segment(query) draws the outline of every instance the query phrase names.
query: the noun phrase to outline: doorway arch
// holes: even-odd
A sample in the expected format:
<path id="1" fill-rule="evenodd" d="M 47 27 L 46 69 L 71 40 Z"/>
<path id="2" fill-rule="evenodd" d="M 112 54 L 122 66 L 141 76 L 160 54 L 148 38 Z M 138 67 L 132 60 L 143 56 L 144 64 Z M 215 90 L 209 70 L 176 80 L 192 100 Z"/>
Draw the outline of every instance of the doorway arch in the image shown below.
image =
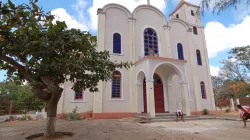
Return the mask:
<path id="1" fill-rule="evenodd" d="M 154 78 L 154 95 L 155 107 L 155 111 L 156 113 L 160 113 L 165 112 L 164 98 L 163 83 L 162 79 L 161 78 L 158 74 L 154 73 L 153 80 Z M 147 103 L 146 86 L 146 82 L 144 77 L 143 84 L 143 96 L 144 110 L 145 114 L 147 111 Z"/>

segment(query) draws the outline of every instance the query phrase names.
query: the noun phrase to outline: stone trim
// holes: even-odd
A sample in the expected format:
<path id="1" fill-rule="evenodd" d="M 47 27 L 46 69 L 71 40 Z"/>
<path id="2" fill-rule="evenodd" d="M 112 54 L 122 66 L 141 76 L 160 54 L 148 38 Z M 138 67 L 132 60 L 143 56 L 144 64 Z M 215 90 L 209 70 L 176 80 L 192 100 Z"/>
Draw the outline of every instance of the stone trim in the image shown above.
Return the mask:
<path id="1" fill-rule="evenodd" d="M 108 113 L 108 112 L 106 113 L 93 113 L 93 119 L 116 119 L 127 118 L 132 117 L 137 114 L 133 112 L 116 112 L 110 113 L 112 112 Z"/>
<path id="2" fill-rule="evenodd" d="M 146 56 L 136 62 L 135 64 L 137 65 L 142 62 L 149 59 L 153 60 L 157 60 L 168 61 L 173 62 L 186 63 L 187 61 L 186 60 L 182 60 L 170 58 L 163 57 L 151 56 Z"/>

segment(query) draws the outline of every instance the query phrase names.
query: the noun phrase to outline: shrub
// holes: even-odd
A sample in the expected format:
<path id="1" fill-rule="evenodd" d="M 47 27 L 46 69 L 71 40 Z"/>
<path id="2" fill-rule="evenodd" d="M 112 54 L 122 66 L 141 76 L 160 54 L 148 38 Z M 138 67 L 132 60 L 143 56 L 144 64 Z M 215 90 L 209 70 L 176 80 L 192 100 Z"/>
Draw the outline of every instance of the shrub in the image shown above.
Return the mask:
<path id="1" fill-rule="evenodd" d="M 78 114 L 77 112 L 76 114 L 77 107 L 76 105 L 75 109 L 73 109 L 72 113 L 69 113 L 68 116 L 68 120 L 79 120 L 80 118 Z"/>
<path id="2" fill-rule="evenodd" d="M 26 114 L 25 114 L 21 116 L 20 120 L 31 120 L 31 116 L 30 116 Z"/>
<path id="3" fill-rule="evenodd" d="M 230 111 L 230 109 L 228 108 L 224 111 L 227 113 L 231 112 Z"/>
<path id="4" fill-rule="evenodd" d="M 201 112 L 203 112 L 203 115 L 208 115 L 209 113 L 208 109 L 205 109 Z"/>

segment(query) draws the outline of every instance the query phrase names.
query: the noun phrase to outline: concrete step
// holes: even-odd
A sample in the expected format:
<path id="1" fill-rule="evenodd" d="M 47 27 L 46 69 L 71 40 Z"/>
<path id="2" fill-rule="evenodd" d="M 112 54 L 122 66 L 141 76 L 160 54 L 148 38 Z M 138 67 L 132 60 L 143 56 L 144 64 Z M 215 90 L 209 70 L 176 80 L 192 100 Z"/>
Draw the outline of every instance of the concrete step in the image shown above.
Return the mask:
<path id="1" fill-rule="evenodd" d="M 168 118 L 158 119 L 152 118 L 154 119 L 150 119 L 149 122 L 171 122 L 176 121 L 176 118 Z M 187 117 L 189 118 L 184 118 L 185 121 L 198 120 L 210 119 L 214 119 L 215 118 L 201 117 Z"/>
<path id="2" fill-rule="evenodd" d="M 151 119 L 176 119 L 176 116 L 157 116 L 153 118 L 152 118 L 148 116 L 133 116 L 137 118 Z M 196 116 L 184 116 L 184 118 L 194 118 L 198 116 Z"/>
<path id="3" fill-rule="evenodd" d="M 153 118 L 149 116 L 147 115 L 149 114 L 138 114 L 133 117 L 140 118 L 143 123 L 143 121 L 148 122 L 169 122 L 176 121 L 176 118 L 175 113 L 157 113 L 155 118 L 154 116 Z M 208 116 L 194 116 L 196 115 L 188 116 L 184 115 L 184 119 L 185 121 L 194 120 L 212 119 L 216 119 L 214 117 Z"/>
<path id="4" fill-rule="evenodd" d="M 157 116 L 153 118 L 151 119 L 176 119 L 176 116 Z M 184 118 L 193 118 L 198 117 L 200 116 L 184 116 Z"/>
<path id="5" fill-rule="evenodd" d="M 175 118 L 176 116 L 176 114 L 174 113 L 156 113 L 156 117 L 154 118 Z M 141 118 L 139 117 L 148 118 L 152 118 L 147 114 L 138 114 L 134 116 L 137 118 Z M 183 115 L 186 116 L 186 114 Z"/>
<path id="6" fill-rule="evenodd" d="M 173 113 L 156 113 L 156 116 L 175 116 L 177 114 Z"/>

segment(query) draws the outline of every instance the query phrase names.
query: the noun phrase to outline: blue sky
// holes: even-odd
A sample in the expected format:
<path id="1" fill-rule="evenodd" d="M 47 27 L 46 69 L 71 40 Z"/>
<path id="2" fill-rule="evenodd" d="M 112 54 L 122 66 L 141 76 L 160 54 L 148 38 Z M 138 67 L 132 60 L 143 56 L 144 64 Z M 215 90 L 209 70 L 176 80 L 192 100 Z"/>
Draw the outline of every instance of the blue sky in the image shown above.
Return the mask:
<path id="1" fill-rule="evenodd" d="M 250 41 L 248 33 L 250 32 L 250 10 L 243 4 L 239 6 L 237 10 L 232 8 L 228 10 L 221 13 L 220 15 L 214 14 L 209 10 L 206 11 L 202 17 L 202 22 L 204 27 L 209 58 L 211 73 L 212 75 L 216 75 L 219 69 L 220 63 L 223 59 L 227 57 L 227 53 L 232 47 L 239 46 L 250 45 Z M 38 4 L 43 7 L 45 12 L 52 11 L 53 14 L 58 15 L 61 19 L 59 20 L 65 20 L 70 28 L 77 28 L 90 31 L 92 34 L 96 34 L 96 28 L 97 18 L 96 14 L 97 8 L 100 8 L 106 4 L 111 3 L 116 3 L 121 4 L 127 7 L 131 11 L 138 5 L 142 4 L 146 4 L 146 0 L 39 0 Z M 166 3 L 162 0 L 151 0 L 151 4 L 162 10 L 168 19 L 168 16 L 178 3 L 178 0 L 170 0 Z M 26 3 L 29 1 L 27 0 L 12 0 L 14 4 Z M 0 70 L 0 80 L 1 82 L 4 78 L 5 71 Z M 200 0 L 185 0 L 193 4 L 199 4 Z M 8 0 L 3 0 L 4 3 Z"/>

